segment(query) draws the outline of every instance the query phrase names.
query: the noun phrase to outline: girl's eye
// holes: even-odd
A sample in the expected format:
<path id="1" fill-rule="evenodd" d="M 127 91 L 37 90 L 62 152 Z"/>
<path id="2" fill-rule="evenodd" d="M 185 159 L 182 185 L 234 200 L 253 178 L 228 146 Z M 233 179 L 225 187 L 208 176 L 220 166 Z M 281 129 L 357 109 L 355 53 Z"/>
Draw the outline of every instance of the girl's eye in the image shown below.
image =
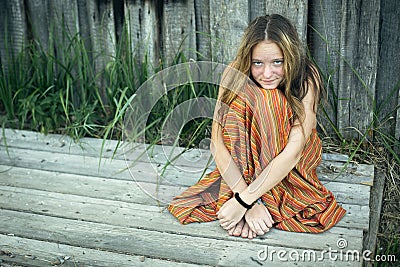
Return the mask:
<path id="1" fill-rule="evenodd" d="M 255 61 L 252 63 L 256 66 L 261 66 L 262 64 L 263 63 L 259 61 Z"/>
<path id="2" fill-rule="evenodd" d="M 283 62 L 283 60 L 275 60 L 273 61 L 274 65 L 281 65 Z"/>

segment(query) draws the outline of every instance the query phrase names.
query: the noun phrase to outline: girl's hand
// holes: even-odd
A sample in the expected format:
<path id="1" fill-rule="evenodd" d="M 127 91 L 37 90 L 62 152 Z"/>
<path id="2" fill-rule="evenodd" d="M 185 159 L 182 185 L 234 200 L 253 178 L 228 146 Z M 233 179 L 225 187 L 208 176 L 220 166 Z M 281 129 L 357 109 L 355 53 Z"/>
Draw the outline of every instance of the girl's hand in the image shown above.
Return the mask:
<path id="1" fill-rule="evenodd" d="M 249 226 L 251 230 L 260 236 L 261 235 L 263 235 L 270 230 L 268 229 L 271 228 L 274 222 L 268 210 L 264 205 L 260 203 L 256 203 L 254 206 L 245 213 L 245 219 Z"/>
<path id="2" fill-rule="evenodd" d="M 233 197 L 225 203 L 217 213 L 218 218 L 220 222 L 221 227 L 226 230 L 228 230 L 236 226 L 236 225 L 244 216 L 246 212 L 246 208 L 245 208 L 237 202 L 235 198 Z"/>

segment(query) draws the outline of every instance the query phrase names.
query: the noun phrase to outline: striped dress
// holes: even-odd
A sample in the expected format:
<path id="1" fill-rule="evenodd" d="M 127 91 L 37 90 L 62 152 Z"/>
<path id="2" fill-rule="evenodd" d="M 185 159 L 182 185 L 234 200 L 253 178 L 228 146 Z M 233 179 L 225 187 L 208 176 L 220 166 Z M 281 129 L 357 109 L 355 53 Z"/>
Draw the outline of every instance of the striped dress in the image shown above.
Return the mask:
<path id="1" fill-rule="evenodd" d="M 265 169 L 269 162 L 283 150 L 287 143 L 291 125 L 292 110 L 282 92 L 278 89 L 270 90 L 249 87 L 245 89 L 244 97 L 239 96 L 231 103 L 229 111 L 223 116 L 223 133 L 224 143 L 248 185 Z M 337 203 L 332 193 L 325 188 L 317 178 L 316 167 L 320 164 L 322 148 L 318 133 L 314 130 L 307 141 L 299 162 L 282 181 L 262 196 L 262 201 L 269 211 L 275 223 L 274 227 L 286 231 L 319 233 L 325 231 L 333 226 L 344 216 L 346 211 Z M 226 201 L 233 197 L 233 193 L 222 178 L 217 168 L 199 180 L 199 182 L 189 188 L 180 195 L 175 197 L 167 208 L 182 224 L 194 222 L 205 222 L 217 220 L 216 213 Z"/>

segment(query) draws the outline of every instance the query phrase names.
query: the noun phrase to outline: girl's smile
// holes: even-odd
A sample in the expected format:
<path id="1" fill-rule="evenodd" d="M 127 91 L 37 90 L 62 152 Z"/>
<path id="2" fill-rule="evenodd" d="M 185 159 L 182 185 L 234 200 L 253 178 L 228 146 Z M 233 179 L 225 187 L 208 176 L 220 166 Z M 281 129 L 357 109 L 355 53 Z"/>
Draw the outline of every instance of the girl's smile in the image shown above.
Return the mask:
<path id="1" fill-rule="evenodd" d="M 254 79 L 262 88 L 267 89 L 276 89 L 283 79 L 284 75 L 283 64 L 283 55 L 281 50 L 278 45 L 273 42 L 267 41 L 263 41 L 254 46 L 252 53 L 251 73 Z"/>

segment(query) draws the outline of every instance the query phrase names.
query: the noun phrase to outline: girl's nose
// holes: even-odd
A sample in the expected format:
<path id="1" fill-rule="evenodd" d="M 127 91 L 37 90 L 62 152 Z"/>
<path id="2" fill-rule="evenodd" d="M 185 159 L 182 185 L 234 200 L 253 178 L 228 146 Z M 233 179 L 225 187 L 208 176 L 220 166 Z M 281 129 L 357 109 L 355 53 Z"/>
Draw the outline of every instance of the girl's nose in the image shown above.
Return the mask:
<path id="1" fill-rule="evenodd" d="M 266 64 L 264 68 L 263 74 L 265 78 L 267 78 L 271 76 L 272 74 L 272 70 L 270 65 L 268 64 Z"/>

